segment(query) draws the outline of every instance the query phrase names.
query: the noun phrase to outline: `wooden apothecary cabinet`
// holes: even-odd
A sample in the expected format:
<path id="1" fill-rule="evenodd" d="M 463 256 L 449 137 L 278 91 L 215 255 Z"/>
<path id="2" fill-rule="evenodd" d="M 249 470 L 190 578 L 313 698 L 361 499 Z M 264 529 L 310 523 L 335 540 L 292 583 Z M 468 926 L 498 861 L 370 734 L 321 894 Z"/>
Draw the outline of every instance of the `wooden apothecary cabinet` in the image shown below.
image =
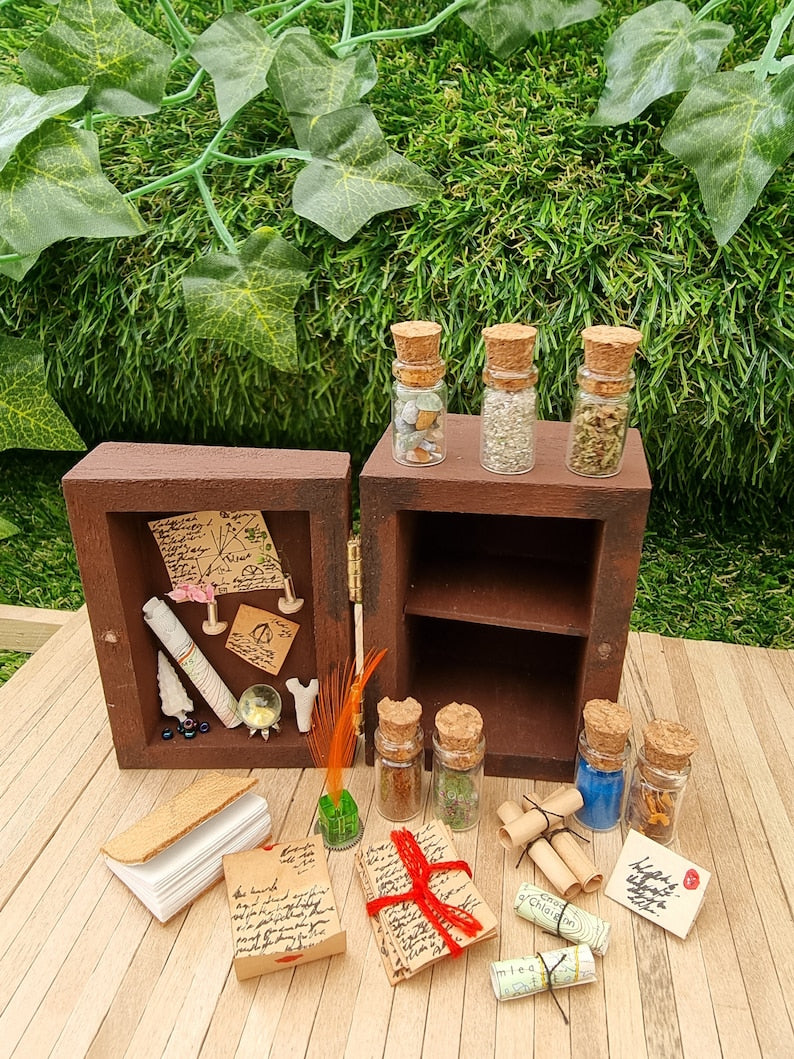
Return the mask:
<path id="1" fill-rule="evenodd" d="M 343 453 L 107 443 L 98 447 L 66 475 L 63 482 L 117 754 L 121 767 L 274 767 L 311 765 L 305 737 L 298 733 L 285 679 L 323 677 L 353 653 L 353 617 L 348 592 L 347 546 L 351 521 L 350 459 Z M 407 468 L 392 461 L 388 430 L 374 450 L 360 477 L 364 645 L 389 649 L 367 690 L 365 720 L 368 758 L 371 762 L 377 700 L 412 695 L 422 703 L 428 731 L 438 708 L 453 700 L 470 702 L 483 713 L 487 738 L 486 770 L 489 774 L 571 780 L 582 706 L 589 697 L 617 697 L 651 487 L 638 431 L 629 431 L 623 468 L 617 477 L 598 480 L 578 478 L 563 467 L 568 424 L 539 422 L 536 467 L 527 475 L 499 476 L 479 467 L 479 417 L 449 416 L 447 425 L 448 457 L 440 466 Z M 144 601 L 172 587 L 147 522 L 165 516 L 200 510 L 262 510 L 277 548 L 287 553 L 297 592 L 306 602 L 296 619 L 301 627 L 278 677 L 270 677 L 224 648 L 225 637 L 203 637 L 200 628 L 206 609 L 193 603 L 177 607 L 178 616 L 236 695 L 251 684 L 267 682 L 283 693 L 283 730 L 266 742 L 241 727 L 227 731 L 183 678 L 196 704 L 195 717 L 211 721 L 211 731 L 196 739 L 163 741 L 156 673 L 157 646 L 140 613 Z M 231 621 L 240 602 L 275 611 L 278 591 L 219 596 L 220 618 Z"/>

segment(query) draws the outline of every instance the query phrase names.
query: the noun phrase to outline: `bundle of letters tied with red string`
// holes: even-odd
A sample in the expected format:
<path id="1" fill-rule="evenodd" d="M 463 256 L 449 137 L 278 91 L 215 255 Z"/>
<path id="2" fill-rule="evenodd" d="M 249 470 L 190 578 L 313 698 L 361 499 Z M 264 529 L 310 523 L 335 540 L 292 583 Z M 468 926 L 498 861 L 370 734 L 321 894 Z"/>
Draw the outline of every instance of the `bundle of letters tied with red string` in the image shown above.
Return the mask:
<path id="1" fill-rule="evenodd" d="M 458 957 L 467 946 L 496 936 L 496 918 L 474 885 L 468 864 L 458 858 L 449 829 L 437 819 L 414 832 L 404 829 L 392 831 L 389 840 L 362 848 L 356 856 L 356 865 L 367 903 L 367 909 L 390 983 L 394 985 L 447 956 Z"/>

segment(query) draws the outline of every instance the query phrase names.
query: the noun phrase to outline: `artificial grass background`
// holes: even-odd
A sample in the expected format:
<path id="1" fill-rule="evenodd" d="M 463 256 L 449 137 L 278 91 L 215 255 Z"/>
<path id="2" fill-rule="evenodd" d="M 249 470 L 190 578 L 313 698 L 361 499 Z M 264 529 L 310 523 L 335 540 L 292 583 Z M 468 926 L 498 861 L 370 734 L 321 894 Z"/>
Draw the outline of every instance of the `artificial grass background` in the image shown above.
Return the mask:
<path id="1" fill-rule="evenodd" d="M 344 448 L 361 462 L 387 422 L 391 355 L 387 325 L 400 318 L 431 317 L 442 322 L 454 412 L 478 410 L 483 325 L 516 318 L 539 325 L 540 413 L 545 418 L 568 418 L 580 347 L 579 330 L 591 322 L 632 323 L 647 335 L 638 362 L 636 423 L 642 430 L 656 489 L 693 510 L 705 510 L 715 500 L 737 500 L 760 511 L 794 502 L 791 381 L 794 316 L 788 269 L 794 172 L 790 162 L 774 175 L 749 219 L 726 249 L 718 249 L 708 227 L 694 176 L 657 143 L 678 99 L 659 101 L 644 118 L 614 130 L 586 126 L 603 82 L 602 47 L 619 20 L 642 5 L 619 0 L 598 19 L 535 38 L 528 49 L 501 63 L 454 17 L 430 37 L 376 45 L 381 80 L 367 98 L 392 145 L 444 182 L 441 196 L 414 209 L 377 217 L 346 245 L 296 217 L 288 205 L 297 162 L 251 171 L 218 165 L 209 174 L 215 202 L 240 243 L 258 225 L 274 223 L 312 262 L 311 282 L 296 306 L 301 369 L 297 377 L 276 372 L 243 349 L 189 338 L 178 281 L 191 261 L 217 244 L 193 188 L 176 187 L 137 202 L 152 229 L 140 240 L 64 242 L 48 250 L 21 284 L 0 278 L 0 325 L 13 335 L 38 339 L 47 357 L 51 388 L 88 443 L 111 438 Z M 194 103 L 151 118 L 105 122 L 100 129 L 105 169 L 123 192 L 194 158 L 218 126 L 209 86 Z M 725 69 L 761 54 L 776 3 L 741 0 L 717 12 L 738 30 L 722 64 Z M 248 155 L 293 142 L 275 102 L 262 98 L 247 108 L 224 148 Z M 55 16 L 53 7 L 21 3 L 2 12 L 9 24 L 0 52 L 12 54 Z M 432 6 L 399 0 L 380 11 L 380 26 L 408 25 L 425 20 Z M 175 1 L 196 33 L 221 12 L 220 0 Z M 123 1 L 122 7 L 165 36 L 152 5 Z M 357 5 L 356 31 L 374 25 L 378 4 Z M 336 15 L 314 12 L 310 17 L 317 28 Z M 19 78 L 11 60 L 4 70 Z"/>

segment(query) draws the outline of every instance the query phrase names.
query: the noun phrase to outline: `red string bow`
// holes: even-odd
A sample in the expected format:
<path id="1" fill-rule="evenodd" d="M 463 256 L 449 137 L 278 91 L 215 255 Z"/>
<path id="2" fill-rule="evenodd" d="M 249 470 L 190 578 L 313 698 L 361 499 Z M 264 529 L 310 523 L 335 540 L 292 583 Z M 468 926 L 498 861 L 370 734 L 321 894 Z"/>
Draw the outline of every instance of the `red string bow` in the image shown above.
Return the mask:
<path id="1" fill-rule="evenodd" d="M 429 884 L 431 874 L 438 871 L 463 870 L 471 877 L 471 869 L 464 860 L 430 863 L 411 832 L 406 829 L 392 831 L 390 836 L 407 871 L 413 885 L 411 890 L 405 893 L 378 897 L 366 903 L 368 915 L 374 916 L 385 907 L 413 900 L 422 911 L 428 921 L 444 940 L 453 958 L 461 955 L 462 949 L 444 924 L 458 929 L 468 937 L 474 937 L 482 928 L 482 924 L 473 916 L 463 909 L 441 901 L 431 890 Z"/>

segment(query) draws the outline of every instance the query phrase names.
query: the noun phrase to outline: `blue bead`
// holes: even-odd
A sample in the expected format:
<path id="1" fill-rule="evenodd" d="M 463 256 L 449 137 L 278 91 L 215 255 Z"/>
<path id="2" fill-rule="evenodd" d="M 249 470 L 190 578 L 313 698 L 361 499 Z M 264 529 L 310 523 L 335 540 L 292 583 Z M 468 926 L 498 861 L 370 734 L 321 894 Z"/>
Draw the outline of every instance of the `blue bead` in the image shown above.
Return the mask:
<path id="1" fill-rule="evenodd" d="M 189 729 L 185 729 L 183 735 L 185 739 L 192 739 L 196 737 L 197 731 L 195 727 Z"/>
<path id="2" fill-rule="evenodd" d="M 161 734 L 163 740 L 169 740 L 174 738 L 174 731 L 170 728 L 163 729 Z"/>
<path id="3" fill-rule="evenodd" d="M 203 721 L 199 723 L 198 729 L 202 733 L 206 733 L 210 731 L 211 726 L 208 721 Z"/>

